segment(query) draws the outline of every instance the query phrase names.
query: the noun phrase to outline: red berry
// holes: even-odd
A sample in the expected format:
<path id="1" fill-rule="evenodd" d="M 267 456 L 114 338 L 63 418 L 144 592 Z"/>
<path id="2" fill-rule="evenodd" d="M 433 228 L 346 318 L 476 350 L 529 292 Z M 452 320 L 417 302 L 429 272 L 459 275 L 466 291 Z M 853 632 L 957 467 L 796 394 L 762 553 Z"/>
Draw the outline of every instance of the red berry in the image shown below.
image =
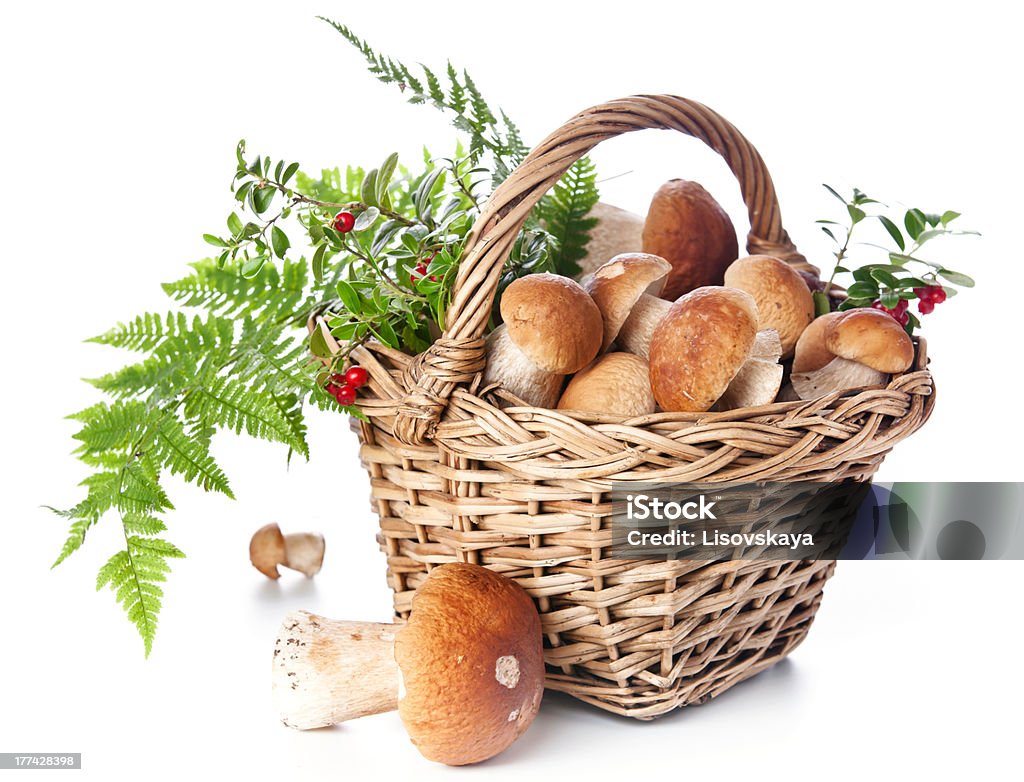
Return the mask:
<path id="1" fill-rule="evenodd" d="M 930 287 L 926 287 L 914 288 L 913 291 L 917 298 L 923 301 L 928 301 L 931 297 Z"/>
<path id="2" fill-rule="evenodd" d="M 936 304 L 944 302 L 946 300 L 947 296 L 946 292 L 942 286 L 935 285 L 930 287 L 931 295 L 930 301 Z"/>
<path id="3" fill-rule="evenodd" d="M 429 279 L 433 282 L 438 282 L 438 277 L 435 275 L 430 275 Z"/>
<path id="4" fill-rule="evenodd" d="M 932 301 L 928 300 L 921 300 L 918 305 L 918 309 L 921 315 L 925 315 L 930 314 L 934 309 L 935 305 Z"/>
<path id="5" fill-rule="evenodd" d="M 353 366 L 344 374 L 344 382 L 354 389 L 360 388 L 366 385 L 368 378 L 368 374 L 367 370 L 359 366 Z"/>
<path id="6" fill-rule="evenodd" d="M 900 325 L 906 327 L 909 323 L 910 317 L 910 313 L 904 309 L 895 316 Z"/>
<path id="7" fill-rule="evenodd" d="M 340 233 L 348 233 L 354 228 L 355 218 L 349 211 L 341 211 L 335 215 L 332 225 L 333 228 Z"/>
<path id="8" fill-rule="evenodd" d="M 333 373 L 330 378 L 330 384 L 336 386 L 340 386 L 346 382 L 345 375 L 338 373 Z"/>
<path id="9" fill-rule="evenodd" d="M 338 386 L 334 392 L 334 396 L 339 405 L 346 406 L 352 405 L 355 401 L 356 397 L 356 392 L 354 388 L 347 384 Z"/>
<path id="10" fill-rule="evenodd" d="M 888 312 L 888 309 L 881 303 L 880 299 L 877 299 L 872 302 L 871 307 L 877 310 L 884 311 Z"/>

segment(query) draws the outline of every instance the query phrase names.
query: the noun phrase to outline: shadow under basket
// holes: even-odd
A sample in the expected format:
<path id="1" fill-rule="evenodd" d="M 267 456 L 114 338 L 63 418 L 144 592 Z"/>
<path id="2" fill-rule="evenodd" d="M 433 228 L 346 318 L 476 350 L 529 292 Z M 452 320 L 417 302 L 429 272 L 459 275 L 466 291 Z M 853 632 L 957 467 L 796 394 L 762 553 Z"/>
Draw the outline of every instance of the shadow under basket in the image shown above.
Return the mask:
<path id="1" fill-rule="evenodd" d="M 732 125 L 704 106 L 682 98 L 662 95 L 625 98 L 583 111 L 542 142 L 492 195 L 467 240 L 444 333 L 425 353 L 415 357 L 375 344 L 358 347 L 351 357 L 371 375 L 358 404 L 369 420 L 356 422 L 362 462 L 369 474 L 396 615 L 407 616 L 416 590 L 431 567 L 456 560 L 480 564 L 515 580 L 533 597 L 543 622 L 548 687 L 621 715 L 647 720 L 681 706 L 700 704 L 784 658 L 807 636 L 835 561 L 639 561 L 612 559 L 612 481 L 691 482 L 868 481 L 890 449 L 928 420 L 934 399 L 924 340 L 917 341 L 915 365 L 885 385 L 833 393 L 818 399 L 711 413 L 660 413 L 629 419 L 512 405 L 502 390 L 479 388 L 484 362 L 484 335 L 504 260 L 529 210 L 574 161 L 604 139 L 643 128 L 673 129 L 702 140 L 722 155 L 737 177 L 751 219 L 748 251 L 775 255 L 801 269 L 817 272 L 796 250 L 783 228 L 772 182 L 758 153 Z"/>

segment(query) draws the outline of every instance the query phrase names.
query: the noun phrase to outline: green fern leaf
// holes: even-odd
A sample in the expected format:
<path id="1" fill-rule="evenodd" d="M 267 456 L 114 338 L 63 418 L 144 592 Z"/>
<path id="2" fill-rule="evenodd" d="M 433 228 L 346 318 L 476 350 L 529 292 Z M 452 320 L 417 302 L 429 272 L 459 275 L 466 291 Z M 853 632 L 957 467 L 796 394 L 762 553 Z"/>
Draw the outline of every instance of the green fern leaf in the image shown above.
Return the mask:
<path id="1" fill-rule="evenodd" d="M 200 438 L 193 439 L 186 432 L 181 422 L 169 413 L 161 419 L 157 427 L 154 442 L 153 457 L 156 461 L 169 469 L 172 475 L 182 474 L 185 480 L 197 484 L 207 491 L 216 491 L 234 499 L 226 476 L 209 452 L 209 441 L 204 441 Z"/>
<path id="2" fill-rule="evenodd" d="M 126 548 L 116 553 L 100 568 L 96 583 L 97 591 L 107 585 L 115 594 L 115 599 L 123 608 L 143 639 L 146 657 L 150 654 L 157 627 L 163 592 L 158 584 L 166 580 L 166 576 L 170 569 L 167 559 L 184 557 L 183 553 L 171 543 L 159 538 L 130 535 L 126 531 Z"/>
<path id="3" fill-rule="evenodd" d="M 147 421 L 147 406 L 142 402 L 134 400 L 116 402 L 111 405 L 100 403 L 76 415 L 77 420 L 83 421 L 84 425 L 73 437 L 81 442 L 80 451 L 87 453 L 93 453 L 112 450 L 120 450 L 131 444 Z"/>
<path id="4" fill-rule="evenodd" d="M 596 219 L 586 217 L 600 197 L 596 184 L 596 168 L 588 157 L 583 157 L 573 165 L 538 206 L 535 214 L 555 241 L 553 256 L 554 269 L 560 274 L 572 277 L 577 275 L 580 270 L 578 262 L 584 258 L 590 230 L 596 225 Z"/>
<path id="5" fill-rule="evenodd" d="M 68 536 L 57 559 L 51 564 L 51 569 L 56 567 L 63 562 L 66 558 L 79 549 L 84 542 L 87 531 L 91 527 L 94 522 L 88 518 L 80 518 L 72 521 Z"/>
<path id="6" fill-rule="evenodd" d="M 116 500 L 119 510 L 123 513 L 136 513 L 143 514 L 173 509 L 172 503 L 159 483 L 158 474 L 151 461 L 146 457 L 133 459 L 122 471 L 120 491 Z"/>
<path id="7" fill-rule="evenodd" d="M 221 427 L 240 433 L 244 431 L 252 437 L 279 442 L 295 447 L 300 447 L 294 441 L 291 427 L 272 401 L 229 377 L 218 377 L 209 386 L 198 388 L 185 402 L 185 416 L 190 419 L 200 419 L 205 425 Z"/>

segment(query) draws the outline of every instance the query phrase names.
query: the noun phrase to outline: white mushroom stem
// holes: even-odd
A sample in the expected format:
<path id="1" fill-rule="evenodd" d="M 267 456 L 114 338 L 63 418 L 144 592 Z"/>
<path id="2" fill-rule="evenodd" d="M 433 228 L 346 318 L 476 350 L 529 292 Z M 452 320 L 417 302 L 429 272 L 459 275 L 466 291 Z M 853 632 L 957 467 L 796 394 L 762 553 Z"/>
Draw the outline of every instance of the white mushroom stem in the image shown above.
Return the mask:
<path id="1" fill-rule="evenodd" d="M 748 357 L 722 396 L 715 405 L 715 409 L 720 411 L 771 404 L 775 400 L 780 388 L 783 376 L 783 366 L 778 363 L 782 354 L 782 345 L 778 332 L 774 329 L 766 329 L 758 332 Z"/>
<path id="2" fill-rule="evenodd" d="M 817 399 L 829 393 L 858 387 L 880 385 L 887 383 L 888 375 L 858 362 L 837 357 L 820 369 L 809 372 L 791 374 L 791 380 L 793 388 L 800 399 L 807 400 Z"/>
<path id="3" fill-rule="evenodd" d="M 281 564 L 285 567 L 298 571 L 311 578 L 321 570 L 325 549 L 325 541 L 323 535 L 316 533 L 292 533 L 284 536 L 285 550 L 285 559 Z"/>
<path id="4" fill-rule="evenodd" d="M 275 642 L 272 681 L 274 707 L 285 725 L 301 730 L 328 726 L 351 719 L 398 709 L 401 674 L 394 655 L 396 625 L 366 622 L 332 620 L 304 611 L 294 611 L 285 618 Z"/>
<path id="5" fill-rule="evenodd" d="M 615 341 L 623 351 L 649 359 L 649 348 L 652 334 L 657 326 L 663 319 L 671 306 L 672 302 L 645 293 L 638 299 L 629 316 L 623 324 Z"/>
<path id="6" fill-rule="evenodd" d="M 539 368 L 517 347 L 509 336 L 506 325 L 502 324 L 489 335 L 487 341 L 487 363 L 483 381 L 484 385 L 497 384 L 534 407 L 547 408 L 554 408 L 558 402 L 564 378 L 562 375 L 553 374 Z"/>

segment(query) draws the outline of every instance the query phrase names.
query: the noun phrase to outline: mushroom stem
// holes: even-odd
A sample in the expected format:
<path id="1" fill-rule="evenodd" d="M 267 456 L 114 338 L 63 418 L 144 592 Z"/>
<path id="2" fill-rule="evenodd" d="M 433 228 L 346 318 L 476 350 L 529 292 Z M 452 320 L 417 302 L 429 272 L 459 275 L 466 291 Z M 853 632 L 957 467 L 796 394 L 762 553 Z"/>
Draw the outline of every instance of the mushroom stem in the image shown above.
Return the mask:
<path id="1" fill-rule="evenodd" d="M 285 558 L 281 565 L 302 573 L 310 578 L 320 571 L 325 550 L 325 540 L 320 533 L 293 533 L 284 536 L 285 552 Z"/>
<path id="2" fill-rule="evenodd" d="M 401 675 L 393 652 L 398 625 L 367 622 L 333 620 L 304 611 L 296 611 L 289 614 L 282 623 L 275 644 L 272 681 L 274 706 L 284 724 L 302 730 L 329 726 L 347 720 L 397 709 Z"/>
<path id="3" fill-rule="evenodd" d="M 671 306 L 672 302 L 645 293 L 638 299 L 631 312 L 619 331 L 616 341 L 622 350 L 649 359 L 649 348 L 652 334 L 657 326 L 663 319 Z"/>

